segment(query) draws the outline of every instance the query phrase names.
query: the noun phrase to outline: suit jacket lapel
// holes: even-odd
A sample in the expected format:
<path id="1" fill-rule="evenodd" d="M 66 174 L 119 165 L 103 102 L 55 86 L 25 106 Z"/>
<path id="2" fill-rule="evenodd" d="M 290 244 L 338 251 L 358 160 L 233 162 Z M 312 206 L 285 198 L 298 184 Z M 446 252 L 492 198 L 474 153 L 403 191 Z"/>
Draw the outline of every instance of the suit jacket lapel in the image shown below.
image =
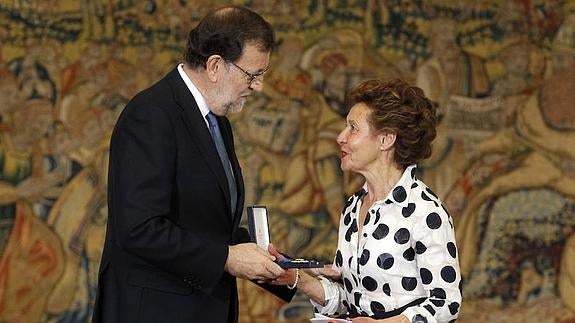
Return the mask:
<path id="1" fill-rule="evenodd" d="M 206 122 L 201 114 L 193 96 L 182 79 L 176 67 L 165 77 L 173 91 L 175 100 L 182 110 L 182 117 L 187 128 L 190 133 L 191 139 L 195 141 L 201 152 L 215 176 L 220 187 L 224 193 L 227 209 L 232 209 L 229 204 L 230 194 L 225 173 L 217 151 L 205 122 Z M 235 154 L 233 154 L 233 159 L 236 159 Z M 230 145 L 226 141 L 226 146 Z"/>

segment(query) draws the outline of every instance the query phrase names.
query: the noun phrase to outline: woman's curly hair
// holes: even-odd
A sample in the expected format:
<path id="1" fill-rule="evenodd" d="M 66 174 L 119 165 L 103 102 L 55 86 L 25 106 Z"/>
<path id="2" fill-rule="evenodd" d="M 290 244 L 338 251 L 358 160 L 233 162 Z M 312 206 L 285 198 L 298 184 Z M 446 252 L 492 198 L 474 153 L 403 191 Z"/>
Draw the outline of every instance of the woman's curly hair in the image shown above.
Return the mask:
<path id="1" fill-rule="evenodd" d="M 398 79 L 388 81 L 376 80 L 364 81 L 351 91 L 348 98 L 350 106 L 360 103 L 365 103 L 371 112 L 367 119 L 372 131 L 376 133 L 389 132 L 396 134 L 395 149 L 395 161 L 404 167 L 411 165 L 429 157 L 432 151 L 432 142 L 436 135 L 436 126 L 437 122 L 436 111 L 436 104 L 426 97 L 422 89 Z"/>

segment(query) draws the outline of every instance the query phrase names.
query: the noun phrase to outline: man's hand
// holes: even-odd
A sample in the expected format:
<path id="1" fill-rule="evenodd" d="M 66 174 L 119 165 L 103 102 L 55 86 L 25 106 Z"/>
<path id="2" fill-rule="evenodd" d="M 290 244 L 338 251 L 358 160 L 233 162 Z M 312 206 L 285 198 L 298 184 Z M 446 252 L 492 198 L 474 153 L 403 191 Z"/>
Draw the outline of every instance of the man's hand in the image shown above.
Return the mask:
<path id="1" fill-rule="evenodd" d="M 232 275 L 236 277 L 251 280 L 265 281 L 277 278 L 279 276 L 280 276 L 286 272 L 278 265 L 274 262 L 275 257 L 266 252 L 253 243 L 246 243 L 229 246 L 229 251 L 225 266 L 225 270 Z"/>
<path id="2" fill-rule="evenodd" d="M 271 284 L 276 285 L 293 285 L 295 280 L 295 269 L 288 269 L 290 270 L 285 270 L 284 274 L 281 275 L 270 282 Z M 276 258 L 278 260 L 280 260 L 286 258 L 286 257 L 277 250 L 274 245 L 270 243 L 268 246 L 268 250 L 270 254 Z"/>
<path id="3" fill-rule="evenodd" d="M 286 258 L 283 254 L 280 253 L 272 243 L 271 242 L 268 246 L 268 251 L 271 255 L 275 257 L 274 261 L 275 260 L 280 260 Z"/>

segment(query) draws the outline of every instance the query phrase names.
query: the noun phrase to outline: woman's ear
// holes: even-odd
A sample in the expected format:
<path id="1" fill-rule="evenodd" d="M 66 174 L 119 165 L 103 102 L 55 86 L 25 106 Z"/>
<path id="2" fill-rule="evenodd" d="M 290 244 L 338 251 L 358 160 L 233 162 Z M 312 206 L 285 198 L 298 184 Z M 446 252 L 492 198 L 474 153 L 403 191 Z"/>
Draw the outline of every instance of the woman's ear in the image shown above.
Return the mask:
<path id="1" fill-rule="evenodd" d="M 396 134 L 392 132 L 385 132 L 380 135 L 381 145 L 381 150 L 384 151 L 393 148 L 396 138 Z"/>
<path id="2" fill-rule="evenodd" d="M 220 70 L 222 67 L 220 63 L 224 62 L 223 58 L 221 56 L 217 55 L 212 55 L 207 59 L 206 64 L 206 72 L 211 82 L 216 82 L 218 79 Z"/>

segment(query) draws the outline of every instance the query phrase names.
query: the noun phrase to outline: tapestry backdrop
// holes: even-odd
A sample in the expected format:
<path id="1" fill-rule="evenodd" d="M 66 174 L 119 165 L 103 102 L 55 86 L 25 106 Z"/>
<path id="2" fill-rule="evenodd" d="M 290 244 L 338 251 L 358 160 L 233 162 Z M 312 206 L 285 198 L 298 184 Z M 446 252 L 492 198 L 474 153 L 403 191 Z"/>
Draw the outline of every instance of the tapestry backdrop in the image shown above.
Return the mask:
<path id="1" fill-rule="evenodd" d="M 418 167 L 419 174 L 444 201 L 455 221 L 460 256 L 465 282 L 461 322 L 575 322 L 575 62 L 575 1 L 563 0 L 445 0 L 307 0 L 287 1 L 95 0 L 1 0 L 0 7 L 0 322 L 87 322 L 90 317 L 107 216 L 106 193 L 107 154 L 110 131 L 127 101 L 138 91 L 150 85 L 180 61 L 188 30 L 209 10 L 225 4 L 244 4 L 265 16 L 277 30 L 277 47 L 265 80 L 265 91 L 248 103 L 243 112 L 232 117 L 238 154 L 246 177 L 247 203 L 268 206 L 272 240 L 280 249 L 294 255 L 332 261 L 336 244 L 336 230 L 344 200 L 361 185 L 361 179 L 341 172 L 336 136 L 344 126 L 346 92 L 359 81 L 372 78 L 401 78 L 422 87 L 439 105 L 440 123 L 432 157 Z M 309 302 L 300 295 L 286 305 L 249 283 L 240 282 L 241 322 L 307 322 L 312 313 Z"/>

